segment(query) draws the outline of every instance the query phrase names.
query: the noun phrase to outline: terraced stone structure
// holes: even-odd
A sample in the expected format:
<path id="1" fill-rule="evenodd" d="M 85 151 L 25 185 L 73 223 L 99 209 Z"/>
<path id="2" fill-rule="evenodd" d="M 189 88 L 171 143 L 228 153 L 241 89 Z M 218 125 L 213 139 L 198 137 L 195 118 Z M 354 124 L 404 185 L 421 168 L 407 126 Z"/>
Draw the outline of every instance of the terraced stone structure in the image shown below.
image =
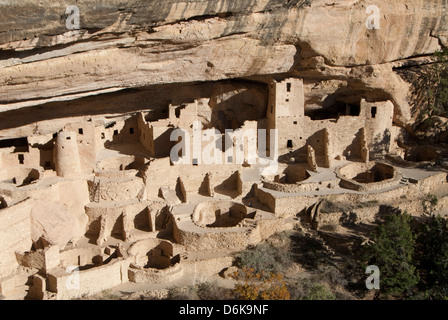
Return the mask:
<path id="1" fill-rule="evenodd" d="M 69 0 L 39 1 L 24 0 L 19 3 L 0 2 L 0 223 L 0 294 L 7 299 L 73 299 L 111 289 L 175 284 L 184 279 L 209 279 L 232 265 L 235 254 L 282 231 L 297 228 L 318 230 L 346 219 L 340 211 L 322 210 L 322 202 L 362 204 L 353 209 L 354 223 L 372 222 L 381 204 L 392 204 L 414 215 L 422 214 L 422 200 L 429 194 L 438 195 L 437 213 L 448 213 L 448 186 L 445 159 L 447 148 L 442 144 L 417 145 L 412 139 L 416 111 L 410 106 L 410 84 L 399 74 L 412 67 L 431 63 L 431 53 L 448 43 L 444 25 L 447 9 L 446 1 L 376 1 L 382 12 L 381 29 L 366 29 L 366 1 L 344 1 L 330 4 L 326 0 L 162 1 L 103 1 L 92 6 L 89 0 L 76 1 L 82 18 L 79 30 L 67 30 L 64 19 Z M 256 134 L 240 143 L 231 134 L 251 131 Z M 181 143 L 188 156 L 173 152 Z"/>

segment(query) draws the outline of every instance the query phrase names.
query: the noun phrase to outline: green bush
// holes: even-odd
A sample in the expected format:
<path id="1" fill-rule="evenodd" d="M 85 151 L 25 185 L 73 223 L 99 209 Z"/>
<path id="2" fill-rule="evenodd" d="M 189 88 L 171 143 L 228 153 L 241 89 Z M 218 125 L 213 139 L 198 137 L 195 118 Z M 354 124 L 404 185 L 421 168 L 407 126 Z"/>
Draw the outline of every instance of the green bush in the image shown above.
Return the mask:
<path id="1" fill-rule="evenodd" d="M 336 296 L 332 292 L 332 291 L 322 284 L 317 282 L 312 279 L 303 279 L 288 283 L 288 289 L 290 293 L 292 300 L 335 300 Z"/>
<path id="2" fill-rule="evenodd" d="M 313 284 L 309 290 L 309 291 L 308 295 L 303 299 L 306 300 L 335 300 L 336 298 L 334 294 L 327 288 L 324 285 L 320 284 Z"/>

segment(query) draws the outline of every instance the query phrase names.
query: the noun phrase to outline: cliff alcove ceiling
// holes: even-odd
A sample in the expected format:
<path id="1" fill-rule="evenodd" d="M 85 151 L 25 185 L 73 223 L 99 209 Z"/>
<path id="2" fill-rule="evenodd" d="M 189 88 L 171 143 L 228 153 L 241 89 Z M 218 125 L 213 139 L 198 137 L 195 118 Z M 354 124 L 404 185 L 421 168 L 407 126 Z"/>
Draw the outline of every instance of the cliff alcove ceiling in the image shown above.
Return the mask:
<path id="1" fill-rule="evenodd" d="M 19 109 L 40 111 L 40 105 L 48 112 L 47 118 L 69 116 L 73 112 L 70 101 L 86 103 L 85 97 L 94 96 L 95 107 L 89 113 L 101 114 L 101 101 L 108 98 L 125 99 L 127 110 L 148 107 L 146 97 L 140 91 L 122 95 L 130 89 L 149 89 L 166 84 L 204 82 L 243 78 L 265 83 L 273 76 L 293 75 L 303 77 L 309 84 L 309 99 L 323 100 L 340 88 L 342 82 L 346 82 L 347 91 L 369 92 L 385 96 L 395 104 L 397 124 L 406 125 L 411 119 L 406 89 L 408 85 L 392 68 L 408 64 L 410 60 L 425 63 L 425 57 L 446 42 L 446 31 L 438 21 L 446 19 L 446 2 L 434 0 L 429 2 L 407 1 L 406 5 L 400 2 L 381 1 L 377 4 L 385 18 L 379 30 L 368 30 L 364 27 L 367 16 L 364 1 L 346 1 L 329 6 L 325 0 L 306 1 L 252 0 L 233 2 L 196 0 L 187 2 L 179 0 L 162 1 L 129 1 L 125 3 L 111 0 L 99 2 L 77 1 L 81 17 L 80 30 L 67 30 L 65 8 L 73 3 L 66 0 L 35 2 L 30 0 L 1 5 L 0 40 L 1 59 L 0 80 L 1 123 L 3 128 L 10 121 L 22 121 L 7 111 Z"/>

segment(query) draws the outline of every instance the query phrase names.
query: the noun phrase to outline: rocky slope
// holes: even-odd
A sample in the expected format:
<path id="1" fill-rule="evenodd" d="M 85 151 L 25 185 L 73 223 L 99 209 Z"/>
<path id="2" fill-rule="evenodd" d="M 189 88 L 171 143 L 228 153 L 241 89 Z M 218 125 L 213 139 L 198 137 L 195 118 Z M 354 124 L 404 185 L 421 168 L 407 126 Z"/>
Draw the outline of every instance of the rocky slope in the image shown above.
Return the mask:
<path id="1" fill-rule="evenodd" d="M 49 106 L 70 109 L 70 104 L 64 101 L 99 95 L 131 88 L 145 89 L 164 84 L 204 82 L 238 78 L 262 82 L 276 76 L 293 75 L 305 78 L 308 104 L 324 105 L 339 99 L 350 103 L 364 97 L 368 99 L 392 99 L 396 108 L 396 123 L 405 127 L 412 119 L 408 98 L 408 84 L 393 69 L 427 62 L 433 51 L 448 43 L 448 3 L 444 0 L 380 0 L 376 1 L 352 0 L 337 1 L 329 0 L 163 0 L 131 0 L 126 2 L 113 0 L 0 1 L 0 122 L 4 122 L 12 116 L 11 110 L 36 110 L 36 106 Z M 77 4 L 80 11 L 80 30 L 67 30 L 66 6 Z M 366 10 L 372 3 L 379 8 L 379 29 L 367 29 L 366 21 L 370 15 Z"/>

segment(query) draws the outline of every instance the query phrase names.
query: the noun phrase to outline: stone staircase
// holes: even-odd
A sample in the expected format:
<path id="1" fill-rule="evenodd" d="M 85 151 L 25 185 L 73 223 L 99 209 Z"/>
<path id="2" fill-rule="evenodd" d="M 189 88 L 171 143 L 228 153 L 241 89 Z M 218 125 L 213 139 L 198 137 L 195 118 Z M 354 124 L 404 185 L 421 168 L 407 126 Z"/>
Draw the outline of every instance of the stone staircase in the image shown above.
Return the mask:
<path id="1" fill-rule="evenodd" d="M 403 185 L 407 185 L 414 184 L 418 183 L 418 180 L 412 178 L 406 177 L 403 176 L 400 181 L 399 183 Z"/>
<path id="2" fill-rule="evenodd" d="M 310 237 L 314 239 L 321 244 L 324 249 L 333 257 L 335 255 L 335 251 L 331 247 L 327 245 L 324 239 L 320 235 L 318 230 L 317 232 L 317 223 L 316 219 L 318 219 L 319 209 L 321 202 L 322 201 L 318 201 L 306 209 L 305 210 L 305 215 L 301 218 L 301 222 L 300 224 L 303 229 L 305 236 Z"/>
<path id="3" fill-rule="evenodd" d="M 333 257 L 336 253 L 331 247 L 327 245 L 324 239 L 320 236 L 319 232 L 315 230 L 308 229 L 305 231 L 305 235 L 308 237 L 310 237 L 316 240 L 330 255 L 331 256 Z"/>

